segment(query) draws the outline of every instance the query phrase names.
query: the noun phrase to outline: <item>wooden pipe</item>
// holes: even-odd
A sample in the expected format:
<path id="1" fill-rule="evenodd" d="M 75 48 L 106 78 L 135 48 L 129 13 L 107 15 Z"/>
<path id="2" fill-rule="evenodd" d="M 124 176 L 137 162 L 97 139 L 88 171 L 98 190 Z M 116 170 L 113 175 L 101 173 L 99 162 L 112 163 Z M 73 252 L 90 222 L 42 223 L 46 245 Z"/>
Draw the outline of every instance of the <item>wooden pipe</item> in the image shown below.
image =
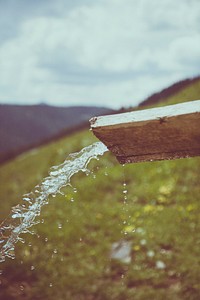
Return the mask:
<path id="1" fill-rule="evenodd" d="M 179 104 L 124 113 L 119 114 L 96 117 L 90 120 L 92 130 L 96 137 L 101 140 L 116 157 L 121 164 L 141 162 L 147 161 L 166 160 L 189 157 L 200 156 L 200 100 L 187 102 Z"/>

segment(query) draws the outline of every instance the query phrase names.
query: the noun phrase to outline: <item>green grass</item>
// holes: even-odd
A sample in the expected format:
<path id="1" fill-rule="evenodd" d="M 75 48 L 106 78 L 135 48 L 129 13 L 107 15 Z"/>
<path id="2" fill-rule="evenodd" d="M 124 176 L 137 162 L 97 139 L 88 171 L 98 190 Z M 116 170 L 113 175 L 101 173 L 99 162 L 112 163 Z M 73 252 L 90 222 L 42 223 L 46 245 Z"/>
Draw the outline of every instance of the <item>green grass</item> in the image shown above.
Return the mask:
<path id="1" fill-rule="evenodd" d="M 188 101 L 196 100 L 200 100 L 200 78 L 198 81 L 192 84 L 185 88 L 184 88 L 176 94 L 164 100 L 166 104 L 166 105 L 170 105 L 170 104 L 183 102 Z"/>
<path id="2" fill-rule="evenodd" d="M 40 224 L 34 227 L 35 235 L 25 235 L 25 244 L 20 243 L 16 244 L 16 260 L 7 260 L 1 266 L 3 273 L 0 277 L 0 299 L 9 300 L 15 299 L 102 300 L 135 300 L 152 299 L 195 300 L 200 299 L 200 259 L 199 255 L 200 243 L 200 220 L 199 216 L 200 208 L 199 194 L 200 172 L 200 158 L 193 158 L 180 160 L 134 164 L 120 166 L 111 154 L 107 153 L 98 161 L 92 161 L 90 167 L 92 171 L 90 175 L 86 176 L 82 173 L 78 174 L 72 178 L 72 185 L 77 191 L 70 187 L 63 189 L 64 195 L 49 199 L 49 204 L 43 207 Z M 12 205 L 19 203 L 23 193 L 30 191 L 48 172 L 50 166 L 58 164 L 63 161 L 67 154 L 78 150 L 96 140 L 90 131 L 83 131 L 26 154 L 5 165 L 0 168 L 1 192 L 1 219 L 5 218 Z M 110 254 L 112 244 L 123 239 L 132 242 L 131 257 L 131 263 L 127 264 L 111 259 Z M 157 268 L 159 260 L 166 267 L 162 268 Z M 125 200 L 123 191 L 127 188 L 127 200 Z"/>
<path id="3" fill-rule="evenodd" d="M 200 79 L 194 83 L 190 84 L 184 88 L 183 88 L 178 92 L 170 96 L 160 99 L 159 103 L 157 103 L 156 107 L 170 105 L 184 102 L 196 100 L 200 100 Z M 151 104 L 153 105 L 145 105 L 145 109 L 154 107 L 155 105 Z M 142 108 L 144 107 L 140 106 L 139 110 L 144 109 Z"/>

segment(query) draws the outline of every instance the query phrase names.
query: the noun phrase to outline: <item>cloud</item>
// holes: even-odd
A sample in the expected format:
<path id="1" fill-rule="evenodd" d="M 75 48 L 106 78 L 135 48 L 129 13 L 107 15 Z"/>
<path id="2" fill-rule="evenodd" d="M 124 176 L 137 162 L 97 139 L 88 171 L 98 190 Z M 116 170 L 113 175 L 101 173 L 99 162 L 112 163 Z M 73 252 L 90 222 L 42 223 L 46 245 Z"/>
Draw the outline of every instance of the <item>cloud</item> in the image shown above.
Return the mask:
<path id="1" fill-rule="evenodd" d="M 27 6 L 27 1 L 17 2 L 21 5 L 16 8 L 16 1 L 9 0 L 4 8 L 4 18 L 1 22 L 7 23 L 5 11 L 11 18 L 14 23 L 8 24 L 6 33 L 0 32 L 3 42 L 0 47 L 0 100 L 4 102 L 20 101 L 24 103 L 42 101 L 57 104 L 73 105 L 82 104 L 104 105 L 116 107 L 134 105 L 153 92 L 183 78 L 199 74 L 200 50 L 200 26 L 199 15 L 200 5 L 199 1 L 177 0 L 179 1 L 166 0 L 162 1 L 154 0 L 150 1 L 146 0 L 134 1 L 110 0 L 84 1 L 30 1 L 31 5 Z"/>

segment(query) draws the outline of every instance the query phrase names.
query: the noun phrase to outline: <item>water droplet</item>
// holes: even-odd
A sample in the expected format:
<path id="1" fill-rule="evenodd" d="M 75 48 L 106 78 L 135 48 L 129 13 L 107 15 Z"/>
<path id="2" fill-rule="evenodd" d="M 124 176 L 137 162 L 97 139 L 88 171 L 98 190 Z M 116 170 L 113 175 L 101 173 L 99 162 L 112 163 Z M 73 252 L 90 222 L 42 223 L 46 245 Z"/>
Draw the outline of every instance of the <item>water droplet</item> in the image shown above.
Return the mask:
<path id="1" fill-rule="evenodd" d="M 9 251 L 7 252 L 7 256 L 12 259 L 16 259 L 15 258 L 14 248 L 13 248 L 9 249 Z"/>
<path id="2" fill-rule="evenodd" d="M 3 270 L 0 270 L 0 275 L 4 274 L 3 273 Z"/>
<path id="3" fill-rule="evenodd" d="M 41 223 L 43 224 L 45 222 L 44 219 L 41 219 Z"/>
<path id="4" fill-rule="evenodd" d="M 127 192 L 127 190 L 123 190 L 123 193 L 126 194 Z"/>
<path id="5" fill-rule="evenodd" d="M 52 287 L 54 285 L 51 283 L 49 283 L 49 287 Z"/>
<path id="6" fill-rule="evenodd" d="M 36 268 L 32 265 L 30 269 L 32 270 L 30 271 L 32 271 Z"/>
<path id="7" fill-rule="evenodd" d="M 74 198 L 71 198 L 70 201 L 73 202 L 74 202 Z"/>
<path id="8" fill-rule="evenodd" d="M 46 236 L 45 241 L 46 242 L 48 242 L 48 238 Z"/>
<path id="9" fill-rule="evenodd" d="M 24 239 L 20 237 L 21 238 L 18 238 L 19 241 L 24 244 L 25 242 L 25 240 Z"/>
<path id="10" fill-rule="evenodd" d="M 59 230 L 60 229 L 62 229 L 62 224 L 60 222 L 58 225 Z"/>
<path id="11" fill-rule="evenodd" d="M 77 193 L 77 189 L 75 187 L 73 190 L 74 193 Z"/>
<path id="12" fill-rule="evenodd" d="M 55 254 L 59 253 L 58 252 L 57 249 L 54 249 L 53 252 Z"/>
<path id="13" fill-rule="evenodd" d="M 23 200 L 29 202 L 32 200 L 28 197 L 23 197 Z"/>
<path id="14" fill-rule="evenodd" d="M 23 291 L 24 290 L 24 286 L 22 285 L 20 285 L 20 290 Z"/>

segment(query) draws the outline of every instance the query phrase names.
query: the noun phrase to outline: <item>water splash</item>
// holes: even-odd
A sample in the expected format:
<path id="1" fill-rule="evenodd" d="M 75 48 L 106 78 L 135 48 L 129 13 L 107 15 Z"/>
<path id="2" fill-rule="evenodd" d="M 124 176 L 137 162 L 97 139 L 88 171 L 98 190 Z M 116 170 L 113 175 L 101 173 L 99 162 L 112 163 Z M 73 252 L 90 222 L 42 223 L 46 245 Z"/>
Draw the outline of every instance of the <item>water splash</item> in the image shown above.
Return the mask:
<path id="1" fill-rule="evenodd" d="M 29 229 L 34 225 L 40 223 L 34 219 L 39 216 L 43 205 L 48 204 L 48 196 L 54 196 L 58 193 L 61 193 L 60 189 L 65 186 L 70 184 L 70 180 L 72 176 L 80 171 L 88 172 L 87 167 L 91 159 L 98 159 L 98 157 L 104 154 L 108 150 L 104 144 L 100 142 L 97 142 L 84 148 L 79 152 L 72 154 L 70 154 L 67 160 L 59 166 L 53 167 L 51 169 L 48 177 L 44 178 L 41 183 L 34 188 L 32 192 L 23 196 L 23 204 L 13 207 L 11 213 L 5 221 L 1 224 L 0 233 L 0 262 L 5 261 L 6 256 L 13 259 L 15 258 L 14 249 L 16 242 L 24 240 L 19 236 L 23 233 L 31 233 Z"/>

